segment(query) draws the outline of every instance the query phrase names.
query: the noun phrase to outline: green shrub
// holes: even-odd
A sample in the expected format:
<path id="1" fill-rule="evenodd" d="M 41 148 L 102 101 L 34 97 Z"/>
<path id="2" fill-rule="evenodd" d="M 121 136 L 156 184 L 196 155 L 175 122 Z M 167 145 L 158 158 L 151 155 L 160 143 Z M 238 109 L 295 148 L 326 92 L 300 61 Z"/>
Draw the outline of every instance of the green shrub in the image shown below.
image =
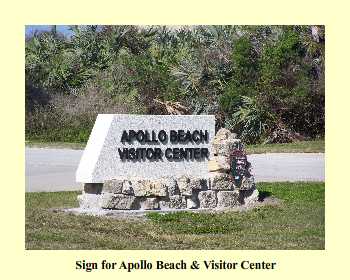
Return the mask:
<path id="1" fill-rule="evenodd" d="M 263 108 L 255 97 L 242 96 L 240 104 L 230 118 L 227 119 L 226 123 L 226 127 L 234 131 L 239 131 L 241 139 L 248 143 L 258 143 L 262 141 L 267 138 L 276 125 L 276 121 L 275 117 L 272 112 L 270 112 L 268 108 Z"/>
<path id="2" fill-rule="evenodd" d="M 112 112 L 158 114 L 168 113 L 158 100 L 180 102 L 191 114 L 215 114 L 217 118 L 217 129 L 225 125 L 236 132 L 247 142 L 283 142 L 305 137 L 314 138 L 324 136 L 324 27 L 319 25 L 317 38 L 311 33 L 311 26 L 200 26 L 175 30 L 160 26 L 145 27 L 129 26 L 72 26 L 73 35 L 69 39 L 56 32 L 40 33 L 26 39 L 25 73 L 26 77 L 26 137 L 54 141 L 85 141 L 98 113 Z"/>

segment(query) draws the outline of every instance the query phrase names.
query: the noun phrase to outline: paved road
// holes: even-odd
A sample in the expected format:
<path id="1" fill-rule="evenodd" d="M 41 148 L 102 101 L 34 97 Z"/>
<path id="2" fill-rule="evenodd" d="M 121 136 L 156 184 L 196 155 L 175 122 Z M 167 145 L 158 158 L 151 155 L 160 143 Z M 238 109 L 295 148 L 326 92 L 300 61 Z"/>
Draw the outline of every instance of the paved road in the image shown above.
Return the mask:
<path id="1" fill-rule="evenodd" d="M 81 189 L 81 184 L 75 182 L 75 172 L 79 163 L 82 154 L 82 150 L 58 149 L 25 148 L 25 166 L 26 164 L 25 175 L 26 191 L 34 192 L 45 191 L 60 191 L 77 190 Z"/>
<path id="2" fill-rule="evenodd" d="M 58 149 L 25 148 L 26 164 L 26 192 L 53 191 L 82 190 L 81 184 L 75 183 L 75 174 L 82 152 L 82 150 Z M 296 153 L 290 154 L 274 153 L 272 154 L 256 154 L 248 156 L 248 160 L 252 163 L 254 176 L 257 182 L 290 181 L 324 181 L 324 154 L 316 153 Z"/>
<path id="3" fill-rule="evenodd" d="M 257 182 L 261 182 L 296 181 L 324 181 L 325 177 L 324 153 L 272 153 L 270 154 L 258 154 L 248 155 L 248 161 L 252 162 L 253 173 Z"/>

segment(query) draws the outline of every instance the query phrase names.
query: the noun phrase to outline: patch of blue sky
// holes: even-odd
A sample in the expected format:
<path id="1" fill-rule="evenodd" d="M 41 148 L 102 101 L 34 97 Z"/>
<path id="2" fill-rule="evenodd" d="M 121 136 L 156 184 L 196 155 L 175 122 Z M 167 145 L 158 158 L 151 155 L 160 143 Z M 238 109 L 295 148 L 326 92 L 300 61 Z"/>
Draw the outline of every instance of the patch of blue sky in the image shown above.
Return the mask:
<path id="1" fill-rule="evenodd" d="M 35 33 L 36 32 L 46 31 L 50 31 L 52 29 L 52 25 L 26 25 L 25 28 L 25 34 L 27 35 L 31 35 Z M 61 33 L 68 37 L 72 35 L 74 33 L 70 30 L 70 26 L 68 25 L 56 25 L 56 28 L 57 32 Z"/>

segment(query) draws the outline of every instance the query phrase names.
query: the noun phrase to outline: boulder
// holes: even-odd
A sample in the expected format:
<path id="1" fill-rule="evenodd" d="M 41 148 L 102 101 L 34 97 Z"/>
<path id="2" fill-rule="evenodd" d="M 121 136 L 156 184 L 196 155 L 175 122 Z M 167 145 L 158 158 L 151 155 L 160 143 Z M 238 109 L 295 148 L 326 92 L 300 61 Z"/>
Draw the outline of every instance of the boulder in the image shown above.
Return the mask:
<path id="1" fill-rule="evenodd" d="M 232 208 L 239 205 L 239 195 L 240 195 L 238 190 L 234 190 L 236 191 L 219 191 L 217 194 L 217 201 L 218 199 L 217 206 L 219 208 Z"/>
<path id="2" fill-rule="evenodd" d="M 151 197 L 149 196 L 163 197 L 167 196 L 167 188 L 165 184 L 160 180 L 153 181 L 147 180 L 140 180 L 142 181 L 138 181 L 133 187 L 135 197 Z"/>
<path id="3" fill-rule="evenodd" d="M 211 173 L 211 177 L 210 179 L 211 183 L 210 185 L 212 190 L 233 190 L 234 188 L 234 183 L 233 179 L 231 175 L 225 173 L 215 172 L 216 173 Z"/>
<path id="4" fill-rule="evenodd" d="M 230 139 L 235 139 L 237 136 L 237 134 L 233 133 L 229 130 L 225 128 L 220 128 L 217 132 L 214 138 L 214 141 L 218 141 L 218 142 Z"/>
<path id="5" fill-rule="evenodd" d="M 241 184 L 239 188 L 241 190 L 249 190 L 255 188 L 255 186 L 254 177 L 252 176 L 248 177 L 243 177 Z"/>
<path id="6" fill-rule="evenodd" d="M 186 196 L 191 196 L 192 194 L 192 188 L 190 184 L 190 178 L 186 176 L 180 176 L 182 177 L 178 178 L 177 182 L 181 195 Z"/>
<path id="7" fill-rule="evenodd" d="M 215 208 L 217 203 L 216 193 L 214 191 L 208 190 L 209 191 L 205 191 L 199 192 L 198 196 L 200 208 Z"/>
<path id="8" fill-rule="evenodd" d="M 230 154 L 232 150 L 239 150 L 243 148 L 239 139 L 230 139 L 232 140 L 227 140 L 221 143 L 213 143 L 212 146 L 213 150 L 213 154 L 219 156 L 223 156 L 228 157 Z"/>
<path id="9" fill-rule="evenodd" d="M 118 194 L 107 193 L 103 193 L 102 195 L 101 193 L 101 207 L 107 209 L 129 210 L 135 209 L 139 209 L 139 207 L 137 203 L 136 197 L 128 195 Z"/>
<path id="10" fill-rule="evenodd" d="M 197 191 L 200 190 L 205 187 L 205 183 L 203 180 L 203 179 L 196 178 L 192 178 L 185 176 L 183 176 L 179 178 L 178 177 L 177 184 L 180 191 L 180 194 L 187 197 L 192 196 L 193 192 L 193 191 Z"/>
<path id="11" fill-rule="evenodd" d="M 168 194 L 170 196 L 179 195 L 180 191 L 177 184 L 176 180 L 173 178 L 165 178 L 167 179 L 163 179 L 163 181 L 167 188 Z"/>
<path id="12" fill-rule="evenodd" d="M 82 194 L 77 196 L 78 201 L 80 208 L 85 209 L 96 209 L 101 208 L 101 195 L 100 195 L 84 193 Z"/>
<path id="13" fill-rule="evenodd" d="M 118 194 L 122 193 L 123 184 L 124 180 L 120 180 L 117 179 L 113 180 L 108 180 L 104 182 L 103 187 L 103 192 Z"/>
<path id="14" fill-rule="evenodd" d="M 201 190 L 202 188 L 203 182 L 202 184 L 202 179 L 196 178 L 190 178 L 189 186 L 192 190 L 193 193 L 193 190 Z"/>
<path id="15" fill-rule="evenodd" d="M 123 183 L 122 188 L 122 194 L 131 195 L 133 195 L 134 194 L 132 182 L 127 180 L 126 179 Z"/>
<path id="16" fill-rule="evenodd" d="M 221 169 L 217 161 L 213 159 L 212 159 L 208 161 L 208 168 L 209 172 L 213 172 L 221 170 Z"/>
<path id="17" fill-rule="evenodd" d="M 212 144 L 212 151 L 214 155 L 223 156 L 224 156 L 228 157 L 233 149 L 238 149 L 242 148 L 241 145 L 241 141 L 238 139 L 236 139 L 237 135 L 235 133 L 231 133 L 228 129 L 222 128 L 217 132 L 217 133 L 214 138 Z"/>
<path id="18" fill-rule="evenodd" d="M 209 172 L 213 172 L 217 171 L 224 172 L 228 172 L 230 169 L 230 164 L 229 157 L 223 156 L 213 156 L 208 163 L 208 166 Z"/>
<path id="19" fill-rule="evenodd" d="M 257 189 L 255 187 L 254 189 L 246 190 L 244 190 L 240 191 L 240 195 L 239 199 L 241 204 L 244 205 L 251 205 L 257 203 L 259 198 L 259 193 Z"/>
<path id="20" fill-rule="evenodd" d="M 179 195 L 169 196 L 166 200 L 161 200 L 159 203 L 161 209 L 185 209 L 186 207 L 186 198 L 183 196 Z"/>

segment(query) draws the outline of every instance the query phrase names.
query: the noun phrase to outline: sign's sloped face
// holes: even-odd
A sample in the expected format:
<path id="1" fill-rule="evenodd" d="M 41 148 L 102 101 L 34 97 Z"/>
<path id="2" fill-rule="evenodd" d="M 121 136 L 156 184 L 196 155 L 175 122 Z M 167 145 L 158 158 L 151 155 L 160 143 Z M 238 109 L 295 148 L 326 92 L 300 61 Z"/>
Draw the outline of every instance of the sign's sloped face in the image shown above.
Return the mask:
<path id="1" fill-rule="evenodd" d="M 88 183 L 102 183 L 107 180 L 116 179 L 157 179 L 165 177 L 179 177 L 184 175 L 205 179 L 208 175 L 208 163 L 211 147 L 211 142 L 215 135 L 215 117 L 211 115 L 132 115 L 110 114 L 100 114 L 97 118 L 79 165 L 76 175 L 77 182 Z"/>

